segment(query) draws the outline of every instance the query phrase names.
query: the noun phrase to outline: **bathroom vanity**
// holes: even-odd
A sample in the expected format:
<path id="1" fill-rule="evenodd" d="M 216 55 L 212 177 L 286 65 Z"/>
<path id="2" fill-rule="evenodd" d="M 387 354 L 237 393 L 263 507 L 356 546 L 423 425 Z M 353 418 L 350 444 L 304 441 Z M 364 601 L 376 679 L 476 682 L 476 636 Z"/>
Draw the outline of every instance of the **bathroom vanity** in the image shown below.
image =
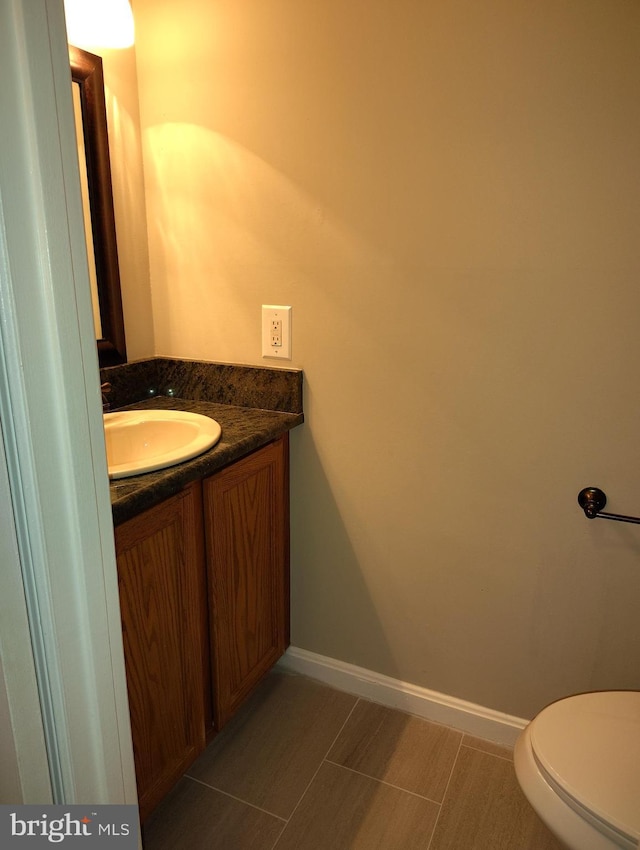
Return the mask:
<path id="1" fill-rule="evenodd" d="M 205 746 L 228 721 L 289 644 L 289 430 L 302 422 L 301 398 L 288 406 L 301 408 L 296 411 L 274 410 L 179 397 L 173 385 L 169 396 L 157 393 L 130 406 L 193 410 L 213 417 L 223 426 L 220 442 L 205 454 L 174 467 L 112 482 L 111 487 L 125 658 L 141 819 L 142 823 Z M 114 369 L 107 369 L 109 382 L 114 385 Z M 281 370 L 257 370 L 259 374 Z"/>

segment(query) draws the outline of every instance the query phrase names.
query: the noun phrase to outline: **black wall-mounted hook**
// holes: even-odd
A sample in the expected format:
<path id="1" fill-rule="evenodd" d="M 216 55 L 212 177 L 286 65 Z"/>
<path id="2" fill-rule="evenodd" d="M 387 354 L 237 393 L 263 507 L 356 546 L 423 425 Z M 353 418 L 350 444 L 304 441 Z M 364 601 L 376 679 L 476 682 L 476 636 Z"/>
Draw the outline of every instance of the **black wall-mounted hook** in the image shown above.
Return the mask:
<path id="1" fill-rule="evenodd" d="M 602 509 L 606 506 L 607 500 L 606 494 L 600 489 L 596 487 L 590 487 L 582 489 L 578 495 L 578 502 L 588 519 L 601 518 L 636 524 L 640 524 L 640 518 L 610 513 L 605 513 Z"/>

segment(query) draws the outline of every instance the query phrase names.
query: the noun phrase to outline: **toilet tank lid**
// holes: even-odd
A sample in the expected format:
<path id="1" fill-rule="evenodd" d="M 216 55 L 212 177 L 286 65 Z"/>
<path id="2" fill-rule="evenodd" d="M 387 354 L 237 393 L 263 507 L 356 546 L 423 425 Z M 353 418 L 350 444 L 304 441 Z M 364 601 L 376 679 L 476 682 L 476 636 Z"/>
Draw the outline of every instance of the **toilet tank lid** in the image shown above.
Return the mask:
<path id="1" fill-rule="evenodd" d="M 530 723 L 530 739 L 535 758 L 550 778 L 585 811 L 636 841 L 640 838 L 640 691 L 608 691 L 583 694 L 559 700 L 546 708 Z"/>

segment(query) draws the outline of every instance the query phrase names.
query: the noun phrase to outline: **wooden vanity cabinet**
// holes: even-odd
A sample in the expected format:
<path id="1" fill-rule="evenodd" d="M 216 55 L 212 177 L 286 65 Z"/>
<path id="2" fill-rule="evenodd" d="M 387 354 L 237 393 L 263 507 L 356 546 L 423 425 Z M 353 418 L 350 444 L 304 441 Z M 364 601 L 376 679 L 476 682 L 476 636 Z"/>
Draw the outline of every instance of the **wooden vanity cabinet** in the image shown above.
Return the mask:
<path id="1" fill-rule="evenodd" d="M 288 433 L 280 438 L 205 480 L 203 488 L 210 623 L 213 708 L 215 729 L 221 729 L 260 680 L 284 652 L 289 643 L 289 506 Z"/>
<path id="2" fill-rule="evenodd" d="M 205 747 L 206 693 L 203 666 L 208 666 L 206 592 L 204 562 L 201 485 L 197 482 L 166 501 L 117 527 L 115 531 L 119 589 L 132 735 L 141 820 L 142 822 Z"/>
<path id="3" fill-rule="evenodd" d="M 141 822 L 146 818 L 203 749 L 206 743 L 229 719 L 255 686 L 284 652 L 289 642 L 289 516 L 288 433 L 279 439 L 115 528 L 115 537 L 126 671 Z"/>

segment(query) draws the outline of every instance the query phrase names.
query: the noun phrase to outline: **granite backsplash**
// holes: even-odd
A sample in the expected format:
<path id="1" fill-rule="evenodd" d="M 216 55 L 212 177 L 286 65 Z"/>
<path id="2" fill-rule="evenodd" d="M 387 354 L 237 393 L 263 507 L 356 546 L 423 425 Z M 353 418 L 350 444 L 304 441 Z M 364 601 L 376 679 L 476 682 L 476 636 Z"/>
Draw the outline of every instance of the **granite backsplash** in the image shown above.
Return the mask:
<path id="1" fill-rule="evenodd" d="M 237 365 L 159 357 L 154 357 L 117 366 L 107 367 L 100 370 L 101 383 L 107 382 L 112 386 L 108 397 L 110 409 L 116 409 L 157 396 L 164 396 L 260 409 L 302 414 L 303 410 L 302 386 L 304 374 L 299 370 Z"/>

